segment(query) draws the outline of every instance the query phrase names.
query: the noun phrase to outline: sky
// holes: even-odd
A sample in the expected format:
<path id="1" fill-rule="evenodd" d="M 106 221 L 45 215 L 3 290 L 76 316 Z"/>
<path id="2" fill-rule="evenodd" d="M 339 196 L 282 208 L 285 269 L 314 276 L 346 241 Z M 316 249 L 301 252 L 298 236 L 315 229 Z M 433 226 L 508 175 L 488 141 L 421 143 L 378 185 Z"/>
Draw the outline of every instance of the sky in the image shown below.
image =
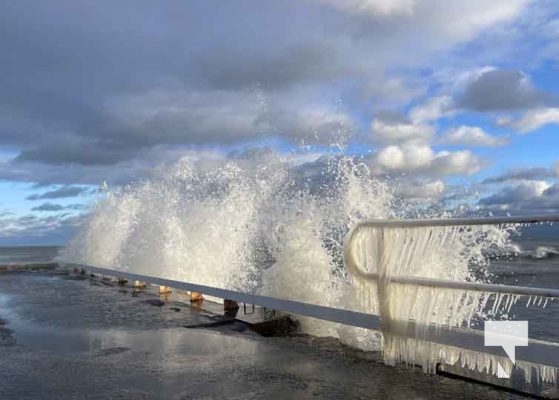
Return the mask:
<path id="1" fill-rule="evenodd" d="M 321 0 L 147 1 L 6 0 L 0 6 L 0 244 L 63 244 L 73 233 L 97 195 L 102 181 L 115 187 L 148 175 L 152 170 L 187 155 L 222 154 L 264 144 L 280 152 L 290 149 L 315 154 L 343 138 L 343 152 L 365 156 L 373 171 L 404 177 L 407 183 L 403 195 L 435 202 L 473 192 L 475 206 L 487 213 L 538 214 L 559 213 L 559 3 L 554 0 L 443 0 Z"/>

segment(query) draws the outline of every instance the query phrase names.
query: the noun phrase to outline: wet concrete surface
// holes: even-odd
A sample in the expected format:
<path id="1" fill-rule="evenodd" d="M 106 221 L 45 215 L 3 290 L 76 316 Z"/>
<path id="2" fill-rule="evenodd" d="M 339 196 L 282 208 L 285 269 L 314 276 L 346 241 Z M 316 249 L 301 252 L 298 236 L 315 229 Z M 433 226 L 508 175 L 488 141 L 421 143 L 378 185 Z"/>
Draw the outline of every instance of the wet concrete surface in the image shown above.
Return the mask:
<path id="1" fill-rule="evenodd" d="M 202 309 L 192 306 L 178 295 L 166 300 L 152 293 L 114 286 L 81 276 L 74 277 L 53 271 L 45 272 L 0 274 L 0 399 L 312 399 L 517 399 L 524 398 L 484 386 L 443 377 L 425 375 L 419 370 L 381 365 L 378 354 L 366 353 L 345 347 L 335 339 L 304 336 L 278 337 L 261 337 L 239 322 L 218 324 L 210 328 L 187 329 L 220 320 L 219 307 L 208 304 Z"/>

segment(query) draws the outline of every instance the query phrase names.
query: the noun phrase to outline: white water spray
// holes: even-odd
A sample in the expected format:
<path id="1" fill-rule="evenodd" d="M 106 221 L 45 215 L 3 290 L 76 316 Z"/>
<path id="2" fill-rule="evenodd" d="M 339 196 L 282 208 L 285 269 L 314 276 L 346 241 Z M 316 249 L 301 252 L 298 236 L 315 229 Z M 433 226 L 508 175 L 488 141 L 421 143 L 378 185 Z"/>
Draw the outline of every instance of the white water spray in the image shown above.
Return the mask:
<path id="1" fill-rule="evenodd" d="M 421 341 L 421 332 L 413 339 L 403 339 L 389 327 L 391 321 L 413 321 L 468 327 L 473 320 L 487 312 L 505 314 L 517 299 L 501 297 L 493 300 L 485 293 L 414 287 L 390 283 L 391 276 L 425 277 L 463 281 L 476 279 L 471 268 L 472 260 L 479 262 L 479 270 L 483 270 L 483 251 L 493 246 L 500 247 L 507 243 L 509 229 L 502 227 L 478 227 L 458 232 L 453 228 L 422 228 L 387 231 L 384 241 L 385 246 L 383 268 L 376 265 L 378 233 L 373 230 L 361 240 L 361 264 L 381 275 L 380 284 L 353 279 L 343 269 L 342 244 L 345 234 L 359 219 L 403 217 L 410 211 L 420 217 L 422 210 L 398 206 L 388 185 L 374 178 L 366 166 L 344 157 L 324 157 L 303 167 L 294 160 L 268 152 L 219 161 L 209 165 L 184 159 L 154 179 L 109 192 L 97 203 L 83 228 L 61 256 L 65 260 L 230 289 L 379 314 L 384 320 L 384 355 L 388 363 L 402 361 L 421 365 L 430 372 L 441 359 L 451 363 L 459 361 L 472 368 L 482 367 L 491 372 L 496 359 L 456 349 L 442 348 Z M 305 318 L 301 320 L 302 330 L 312 334 L 337 336 L 346 343 L 368 349 L 379 348 L 382 338 L 375 332 Z M 546 370 L 537 370 L 542 377 L 554 375 Z"/>

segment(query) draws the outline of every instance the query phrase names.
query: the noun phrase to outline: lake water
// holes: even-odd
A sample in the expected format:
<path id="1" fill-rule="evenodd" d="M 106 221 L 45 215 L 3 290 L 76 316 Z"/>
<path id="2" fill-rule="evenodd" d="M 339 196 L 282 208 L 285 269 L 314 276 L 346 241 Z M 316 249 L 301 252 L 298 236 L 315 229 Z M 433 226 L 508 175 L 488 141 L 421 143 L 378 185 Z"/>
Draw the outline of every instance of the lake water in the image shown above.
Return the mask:
<path id="1" fill-rule="evenodd" d="M 48 262 L 52 261 L 57 255 L 60 247 L 54 246 L 19 246 L 15 247 L 0 247 L 0 265 L 4 264 L 19 263 Z"/>

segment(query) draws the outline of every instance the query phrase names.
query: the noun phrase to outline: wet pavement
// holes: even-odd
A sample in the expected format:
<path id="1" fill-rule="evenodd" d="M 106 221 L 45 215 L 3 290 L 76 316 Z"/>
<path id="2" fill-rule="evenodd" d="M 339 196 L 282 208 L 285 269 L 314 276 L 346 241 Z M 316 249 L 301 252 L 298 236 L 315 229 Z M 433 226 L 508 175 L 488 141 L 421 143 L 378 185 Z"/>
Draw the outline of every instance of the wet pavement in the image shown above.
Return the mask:
<path id="1" fill-rule="evenodd" d="M 519 399 L 523 397 L 496 390 L 489 387 L 443 377 L 424 375 L 420 370 L 385 366 L 380 363 L 378 354 L 363 352 L 348 348 L 331 338 L 314 338 L 304 335 L 285 337 L 263 337 L 253 332 L 243 323 L 216 324 L 214 328 L 191 328 L 220 320 L 219 307 L 208 304 L 202 309 L 192 306 L 180 296 L 175 296 L 162 303 L 156 294 L 111 285 L 81 276 L 71 276 L 52 271 L 46 272 L 0 274 L 0 399 L 308 399 Z"/>

